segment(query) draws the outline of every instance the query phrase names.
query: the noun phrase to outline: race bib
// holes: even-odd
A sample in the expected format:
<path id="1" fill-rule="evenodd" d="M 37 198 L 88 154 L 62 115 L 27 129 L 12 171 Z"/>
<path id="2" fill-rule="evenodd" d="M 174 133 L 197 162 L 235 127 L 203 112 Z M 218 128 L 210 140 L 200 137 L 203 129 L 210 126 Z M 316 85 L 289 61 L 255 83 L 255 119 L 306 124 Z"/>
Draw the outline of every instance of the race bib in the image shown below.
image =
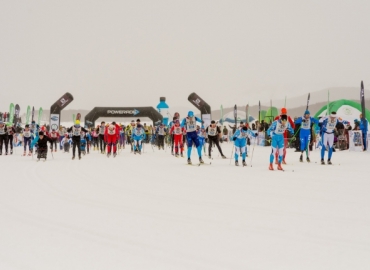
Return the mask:
<path id="1" fill-rule="evenodd" d="M 29 137 L 31 136 L 31 132 L 29 131 L 24 131 L 23 134 L 23 136 L 28 138 Z"/>
<path id="2" fill-rule="evenodd" d="M 281 124 L 279 124 L 276 126 L 275 133 L 278 134 L 282 134 L 284 133 L 286 129 L 285 125 Z"/>
<path id="3" fill-rule="evenodd" d="M 6 134 L 5 133 L 5 126 L 4 128 L 0 128 L 0 135 Z"/>
<path id="4" fill-rule="evenodd" d="M 79 128 L 74 128 L 73 131 L 73 136 L 80 136 L 81 129 Z"/>
<path id="5" fill-rule="evenodd" d="M 208 135 L 211 136 L 215 136 L 217 133 L 217 128 L 213 128 L 209 127 L 208 130 Z"/>
<path id="6" fill-rule="evenodd" d="M 174 129 L 174 133 L 175 135 L 179 135 L 182 134 L 182 130 L 181 127 L 175 127 Z"/>
<path id="7" fill-rule="evenodd" d="M 328 131 L 333 131 L 334 130 L 336 125 L 336 121 L 328 121 L 327 126 L 326 127 Z"/>

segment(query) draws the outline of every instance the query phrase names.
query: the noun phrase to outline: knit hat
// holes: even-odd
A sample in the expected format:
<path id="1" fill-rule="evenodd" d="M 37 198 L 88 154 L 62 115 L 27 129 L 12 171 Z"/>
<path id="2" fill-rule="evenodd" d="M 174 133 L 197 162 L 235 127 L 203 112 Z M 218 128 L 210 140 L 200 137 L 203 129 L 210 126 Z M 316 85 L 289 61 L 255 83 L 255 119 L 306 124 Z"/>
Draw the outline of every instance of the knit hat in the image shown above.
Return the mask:
<path id="1" fill-rule="evenodd" d="M 310 115 L 310 114 L 309 110 L 306 110 L 304 114 L 305 116 L 306 114 Z"/>

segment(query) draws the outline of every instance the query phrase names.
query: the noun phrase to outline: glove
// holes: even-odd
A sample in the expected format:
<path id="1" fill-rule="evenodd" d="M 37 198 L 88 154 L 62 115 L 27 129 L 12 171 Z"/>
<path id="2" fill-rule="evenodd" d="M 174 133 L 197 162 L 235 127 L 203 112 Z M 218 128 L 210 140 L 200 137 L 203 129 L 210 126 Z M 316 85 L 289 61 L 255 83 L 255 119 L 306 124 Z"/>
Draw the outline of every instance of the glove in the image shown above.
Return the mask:
<path id="1" fill-rule="evenodd" d="M 233 141 L 236 141 L 237 138 L 235 137 L 233 137 Z"/>
<path id="2" fill-rule="evenodd" d="M 301 121 L 305 123 L 307 121 L 304 119 Z"/>
<path id="3" fill-rule="evenodd" d="M 255 137 L 259 136 L 258 135 L 258 133 L 255 133 Z"/>

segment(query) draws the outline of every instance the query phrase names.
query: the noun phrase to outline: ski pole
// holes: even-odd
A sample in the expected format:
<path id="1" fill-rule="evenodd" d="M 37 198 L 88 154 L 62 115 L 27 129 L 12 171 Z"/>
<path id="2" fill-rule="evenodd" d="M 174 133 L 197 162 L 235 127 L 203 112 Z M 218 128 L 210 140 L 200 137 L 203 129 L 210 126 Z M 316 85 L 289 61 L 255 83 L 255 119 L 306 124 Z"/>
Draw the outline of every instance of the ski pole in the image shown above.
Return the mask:
<path id="1" fill-rule="evenodd" d="M 234 150 L 235 146 L 232 147 L 232 152 L 231 153 L 229 165 L 231 165 L 231 161 Z"/>
<path id="2" fill-rule="evenodd" d="M 254 151 L 255 146 L 256 142 L 256 140 L 254 140 L 253 149 L 252 148 L 251 162 L 251 166 L 252 168 L 252 163 Z"/>

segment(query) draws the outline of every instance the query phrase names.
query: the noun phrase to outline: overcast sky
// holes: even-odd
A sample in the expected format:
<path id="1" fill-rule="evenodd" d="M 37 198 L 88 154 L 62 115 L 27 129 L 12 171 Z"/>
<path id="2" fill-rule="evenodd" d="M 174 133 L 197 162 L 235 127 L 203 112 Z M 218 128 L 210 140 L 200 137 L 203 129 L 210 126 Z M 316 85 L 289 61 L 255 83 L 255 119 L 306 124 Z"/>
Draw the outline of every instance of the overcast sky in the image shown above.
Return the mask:
<path id="1" fill-rule="evenodd" d="M 186 99 L 191 92 L 196 92 L 213 107 L 238 105 L 255 104 L 260 100 L 281 99 L 319 90 L 329 87 L 358 87 L 361 80 L 365 80 L 365 87 L 370 84 L 370 0 L 339 1 L 335 0 L 304 1 L 294 0 L 249 1 L 159 0 L 142 1 L 80 0 L 64 1 L 40 0 L 25 1 L 1 0 L 0 5 L 0 111 L 8 107 L 10 102 L 19 103 L 23 109 L 28 105 L 47 108 L 68 90 L 75 98 L 68 108 L 87 109 L 97 106 L 157 106 L 160 96 L 166 96 L 169 106 L 192 106 Z"/>

